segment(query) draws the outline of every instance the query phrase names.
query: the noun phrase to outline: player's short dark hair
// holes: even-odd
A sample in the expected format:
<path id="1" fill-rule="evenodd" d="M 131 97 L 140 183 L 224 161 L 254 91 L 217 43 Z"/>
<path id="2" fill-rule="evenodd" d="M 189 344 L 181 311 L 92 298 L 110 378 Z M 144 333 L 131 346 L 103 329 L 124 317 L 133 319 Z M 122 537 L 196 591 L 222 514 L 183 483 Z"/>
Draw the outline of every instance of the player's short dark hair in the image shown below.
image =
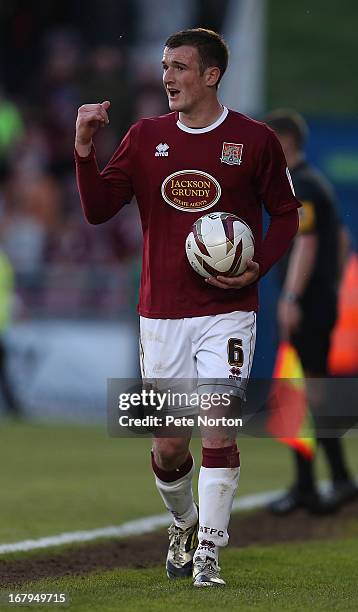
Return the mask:
<path id="1" fill-rule="evenodd" d="M 229 50 L 227 45 L 221 35 L 211 30 L 200 28 L 194 28 L 181 31 L 171 35 L 165 42 L 165 46 L 171 49 L 185 45 L 195 47 L 198 51 L 200 63 L 200 68 L 202 73 L 208 67 L 214 66 L 220 68 L 220 76 L 217 82 L 218 85 L 227 68 L 229 55 Z"/>
<path id="2" fill-rule="evenodd" d="M 293 110 L 285 109 L 278 109 L 269 113 L 262 121 L 279 134 L 287 134 L 293 137 L 296 144 L 297 148 L 302 149 L 304 146 L 308 133 L 308 127 L 306 122 L 302 115 Z"/>

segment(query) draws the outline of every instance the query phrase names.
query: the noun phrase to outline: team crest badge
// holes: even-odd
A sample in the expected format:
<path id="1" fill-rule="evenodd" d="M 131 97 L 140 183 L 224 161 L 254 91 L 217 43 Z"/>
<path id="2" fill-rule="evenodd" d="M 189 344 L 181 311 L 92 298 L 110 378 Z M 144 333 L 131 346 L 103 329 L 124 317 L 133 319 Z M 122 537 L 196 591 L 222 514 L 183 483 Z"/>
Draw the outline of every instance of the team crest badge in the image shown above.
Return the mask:
<path id="1" fill-rule="evenodd" d="M 242 162 L 242 156 L 243 144 L 232 143 L 228 142 L 224 142 L 222 149 L 221 162 L 231 165 L 240 165 Z"/>

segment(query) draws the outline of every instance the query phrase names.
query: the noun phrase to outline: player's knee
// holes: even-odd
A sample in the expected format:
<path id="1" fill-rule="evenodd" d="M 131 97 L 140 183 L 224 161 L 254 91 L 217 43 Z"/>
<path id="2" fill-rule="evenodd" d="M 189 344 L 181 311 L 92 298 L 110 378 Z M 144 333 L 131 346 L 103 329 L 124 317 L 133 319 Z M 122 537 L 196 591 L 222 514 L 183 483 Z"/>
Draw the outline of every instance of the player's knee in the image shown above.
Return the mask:
<path id="1" fill-rule="evenodd" d="M 183 464 L 187 457 L 188 451 L 188 445 L 184 440 L 178 439 L 156 439 L 153 444 L 153 452 L 155 461 L 159 468 L 165 470 L 173 470 Z"/>
<path id="2" fill-rule="evenodd" d="M 202 436 L 202 446 L 205 448 L 215 448 L 219 449 L 220 448 L 231 447 L 235 445 L 236 439 L 235 437 L 219 436 L 215 437 L 209 436 L 208 437 Z"/>

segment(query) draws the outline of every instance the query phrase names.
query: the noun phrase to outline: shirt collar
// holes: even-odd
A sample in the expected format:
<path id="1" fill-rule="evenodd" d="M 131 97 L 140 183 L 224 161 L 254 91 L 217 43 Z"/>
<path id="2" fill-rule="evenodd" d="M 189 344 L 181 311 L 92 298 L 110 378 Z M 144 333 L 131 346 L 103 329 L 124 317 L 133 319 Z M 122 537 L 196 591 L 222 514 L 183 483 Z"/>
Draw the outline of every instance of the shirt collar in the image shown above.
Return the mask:
<path id="1" fill-rule="evenodd" d="M 223 112 L 216 121 L 208 126 L 201 128 L 192 128 L 188 127 L 184 124 L 178 119 L 176 123 L 179 129 L 185 132 L 192 134 L 200 134 L 204 133 L 209 132 L 217 128 L 226 118 L 228 114 L 228 109 L 223 105 Z"/>

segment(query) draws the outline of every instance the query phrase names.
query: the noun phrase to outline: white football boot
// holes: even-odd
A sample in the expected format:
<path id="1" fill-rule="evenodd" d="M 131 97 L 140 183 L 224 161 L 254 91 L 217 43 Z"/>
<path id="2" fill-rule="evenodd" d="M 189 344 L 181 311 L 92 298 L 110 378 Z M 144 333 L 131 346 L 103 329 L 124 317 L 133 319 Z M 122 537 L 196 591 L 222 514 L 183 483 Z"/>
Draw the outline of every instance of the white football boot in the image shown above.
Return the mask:
<path id="1" fill-rule="evenodd" d="M 193 582 L 194 586 L 198 587 L 202 587 L 225 586 L 225 582 L 220 576 L 220 568 L 216 561 L 213 557 L 206 556 L 205 558 L 197 556 L 194 561 L 193 568 Z"/>

